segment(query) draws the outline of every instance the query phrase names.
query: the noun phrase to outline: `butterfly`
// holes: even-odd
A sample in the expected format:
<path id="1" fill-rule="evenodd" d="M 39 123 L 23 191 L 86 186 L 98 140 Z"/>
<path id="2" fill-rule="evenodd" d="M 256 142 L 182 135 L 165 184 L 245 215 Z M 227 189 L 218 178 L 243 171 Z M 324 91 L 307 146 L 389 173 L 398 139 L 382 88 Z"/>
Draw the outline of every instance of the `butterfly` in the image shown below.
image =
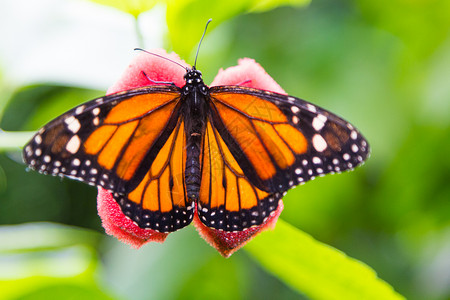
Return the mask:
<path id="1" fill-rule="evenodd" d="M 180 87 L 170 83 L 149 85 L 101 97 L 79 105 L 51 121 L 40 129 L 23 149 L 23 159 L 29 167 L 42 173 L 72 178 L 110 191 L 123 213 L 140 227 L 166 233 L 175 231 L 190 224 L 196 211 L 201 222 L 211 228 L 227 231 L 240 231 L 263 224 L 277 209 L 282 198 L 288 189 L 323 175 L 352 169 L 365 161 L 369 153 L 369 146 L 366 140 L 354 126 L 331 112 L 296 97 L 242 86 L 206 86 L 202 79 L 202 73 L 195 68 L 196 62 L 192 68 L 185 68 L 184 86 Z"/>
<path id="2" fill-rule="evenodd" d="M 173 85 L 154 85 L 128 90 L 89 101 L 70 110 L 42 127 L 23 149 L 24 160 L 29 167 L 42 173 L 69 177 L 109 190 L 125 215 L 141 227 L 163 232 L 171 232 L 186 226 L 192 221 L 196 205 L 199 218 L 208 227 L 228 231 L 238 231 L 262 224 L 278 206 L 279 202 L 288 189 L 319 176 L 351 169 L 361 164 L 368 157 L 369 149 L 367 141 L 354 126 L 331 112 L 296 97 L 240 86 L 205 86 L 201 72 L 193 68 L 186 70 L 184 86 L 180 88 Z"/>

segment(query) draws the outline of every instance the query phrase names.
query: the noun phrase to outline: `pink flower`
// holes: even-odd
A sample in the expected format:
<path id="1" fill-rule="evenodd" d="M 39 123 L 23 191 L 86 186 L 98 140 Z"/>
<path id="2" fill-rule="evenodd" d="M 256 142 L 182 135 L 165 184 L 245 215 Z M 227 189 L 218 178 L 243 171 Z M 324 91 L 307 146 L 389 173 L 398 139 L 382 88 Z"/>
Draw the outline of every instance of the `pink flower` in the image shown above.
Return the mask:
<path id="1" fill-rule="evenodd" d="M 168 234 L 141 228 L 123 214 L 118 204 L 107 190 L 98 187 L 98 213 L 102 220 L 102 224 L 107 234 L 112 235 L 135 248 L 139 248 L 144 244 L 152 241 L 157 242 L 163 242 Z M 126 90 L 149 85 L 148 79 L 143 76 L 142 71 L 153 81 L 173 82 L 181 88 L 185 83 L 183 78 L 185 71 L 179 66 L 171 62 L 146 53 L 140 53 L 131 63 L 119 81 L 107 90 L 107 95 Z M 228 232 L 207 227 L 203 224 L 195 213 L 193 223 L 199 233 L 208 243 L 219 251 L 224 257 L 228 257 L 263 230 L 273 228 L 283 208 L 282 201 L 275 212 L 261 225 L 237 232 Z M 252 59 L 245 58 L 238 61 L 238 65 L 225 70 L 221 69 L 211 85 L 240 85 L 282 93 L 286 92 L 265 72 L 263 68 Z M 189 66 L 174 53 L 168 54 L 163 50 L 157 49 L 151 52 L 167 57 L 189 68 Z"/>

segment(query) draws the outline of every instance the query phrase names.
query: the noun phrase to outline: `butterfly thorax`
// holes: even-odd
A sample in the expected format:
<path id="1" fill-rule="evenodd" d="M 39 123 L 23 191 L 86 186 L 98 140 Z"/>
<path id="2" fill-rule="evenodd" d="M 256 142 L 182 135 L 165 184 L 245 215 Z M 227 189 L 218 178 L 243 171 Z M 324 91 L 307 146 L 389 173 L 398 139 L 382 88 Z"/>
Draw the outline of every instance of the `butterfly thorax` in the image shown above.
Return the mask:
<path id="1" fill-rule="evenodd" d="M 186 190 L 188 198 L 193 201 L 197 200 L 199 196 L 200 185 L 201 181 L 201 167 L 200 160 L 202 145 L 205 129 L 206 119 L 208 106 L 207 102 L 209 95 L 209 89 L 204 83 L 201 77 L 201 72 L 193 68 L 186 73 L 184 77 L 186 82 L 182 89 L 182 100 L 185 119 L 186 149 L 186 161 L 185 176 Z"/>

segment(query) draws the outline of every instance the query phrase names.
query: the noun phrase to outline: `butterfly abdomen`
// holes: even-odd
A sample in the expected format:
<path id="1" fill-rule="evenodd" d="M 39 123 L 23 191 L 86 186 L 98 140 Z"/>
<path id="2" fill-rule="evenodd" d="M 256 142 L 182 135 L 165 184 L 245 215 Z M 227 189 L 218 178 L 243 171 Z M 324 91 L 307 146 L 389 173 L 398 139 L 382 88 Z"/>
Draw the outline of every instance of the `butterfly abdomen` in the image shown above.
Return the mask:
<path id="1" fill-rule="evenodd" d="M 186 188 L 187 194 L 189 199 L 194 200 L 198 199 L 199 195 L 200 186 L 201 178 L 201 173 L 199 157 L 200 157 L 200 143 L 195 142 L 187 146 L 187 151 L 185 177 Z"/>

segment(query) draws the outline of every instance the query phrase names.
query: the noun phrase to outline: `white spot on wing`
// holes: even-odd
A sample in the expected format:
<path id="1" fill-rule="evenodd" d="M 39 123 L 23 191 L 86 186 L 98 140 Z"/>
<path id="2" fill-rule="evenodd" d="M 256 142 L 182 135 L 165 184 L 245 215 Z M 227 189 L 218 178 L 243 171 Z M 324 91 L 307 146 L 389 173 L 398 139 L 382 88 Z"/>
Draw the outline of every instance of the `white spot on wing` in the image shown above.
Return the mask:
<path id="1" fill-rule="evenodd" d="M 68 125 L 68 129 L 74 133 L 77 133 L 81 126 L 80 122 L 75 118 L 74 118 L 72 122 L 69 124 Z"/>
<path id="2" fill-rule="evenodd" d="M 327 122 L 327 117 L 321 114 L 317 115 L 313 120 L 312 124 L 313 128 L 317 131 L 319 131 L 324 127 L 326 120 Z"/>
<path id="3" fill-rule="evenodd" d="M 67 124 L 68 124 L 72 123 L 75 119 L 75 117 L 73 116 L 71 116 L 67 118 L 63 121 Z"/>
<path id="4" fill-rule="evenodd" d="M 85 107 L 85 105 L 82 105 L 76 108 L 75 112 L 77 115 L 82 113 L 84 111 Z"/>
<path id="5" fill-rule="evenodd" d="M 92 111 L 93 115 L 97 115 L 96 116 L 100 113 L 100 108 L 96 107 L 98 108 L 93 109 Z"/>
<path id="6" fill-rule="evenodd" d="M 38 134 L 35 138 L 36 145 L 37 144 L 41 144 L 42 140 L 42 137 L 39 135 Z"/>
<path id="7" fill-rule="evenodd" d="M 316 113 L 317 111 L 316 107 L 314 105 L 307 103 L 309 104 L 306 104 L 307 107 L 309 111 Z"/>
<path id="8" fill-rule="evenodd" d="M 66 146 L 66 150 L 71 153 L 73 154 L 77 152 L 79 149 L 81 143 L 80 138 L 76 135 L 74 135 L 69 141 Z"/>
<path id="9" fill-rule="evenodd" d="M 318 134 L 315 134 L 312 140 L 313 146 L 316 150 L 316 151 L 320 152 L 324 151 L 327 147 L 327 143 L 326 142 L 322 136 Z"/>

